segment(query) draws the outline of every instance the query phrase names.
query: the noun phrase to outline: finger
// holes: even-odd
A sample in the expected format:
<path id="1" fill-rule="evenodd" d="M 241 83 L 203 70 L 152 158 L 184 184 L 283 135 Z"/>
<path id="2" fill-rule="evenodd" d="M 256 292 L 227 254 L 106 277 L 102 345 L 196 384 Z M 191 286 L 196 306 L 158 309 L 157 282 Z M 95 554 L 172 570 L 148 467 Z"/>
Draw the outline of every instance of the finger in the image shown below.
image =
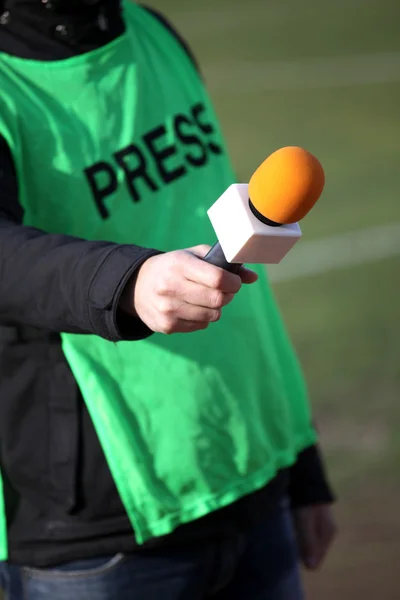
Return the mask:
<path id="1" fill-rule="evenodd" d="M 208 323 L 217 322 L 221 317 L 221 309 L 213 309 L 202 307 L 197 306 L 185 303 L 180 311 L 179 320 L 189 321 L 195 323 Z"/>
<path id="2" fill-rule="evenodd" d="M 208 263 L 189 252 L 187 252 L 183 273 L 186 279 L 195 283 L 198 283 L 210 288 L 219 290 L 225 293 L 235 294 L 240 290 L 242 283 L 240 276 Z"/>
<path id="3" fill-rule="evenodd" d="M 214 309 L 220 309 L 229 304 L 234 299 L 234 294 L 229 294 L 189 281 L 187 281 L 186 284 L 180 293 L 180 299 L 189 304 L 196 306 Z"/>
<path id="4" fill-rule="evenodd" d="M 176 333 L 190 333 L 198 331 L 207 329 L 210 323 L 208 322 L 194 321 L 182 320 L 180 319 L 174 323 L 173 328 L 165 328 L 160 332 L 168 335 Z"/>
<path id="5" fill-rule="evenodd" d="M 248 268 L 243 266 L 240 270 L 238 274 L 244 284 L 250 284 L 256 282 L 258 279 L 258 274 Z M 208 245 L 203 244 L 187 249 L 187 250 L 192 253 L 196 256 L 203 259 L 212 247 Z"/>
<path id="6" fill-rule="evenodd" d="M 245 267 L 242 267 L 238 273 L 241 279 L 242 283 L 246 284 L 250 284 L 255 283 L 258 279 L 258 274 L 255 272 Z"/>
<path id="7" fill-rule="evenodd" d="M 212 247 L 206 244 L 202 244 L 194 247 L 188 248 L 187 249 L 188 252 L 190 252 L 196 256 L 200 258 L 204 258 L 211 248 Z"/>
<path id="8" fill-rule="evenodd" d="M 206 322 L 208 323 L 218 321 L 221 316 L 221 310 L 204 307 L 187 303 L 177 299 L 169 299 L 167 300 L 163 300 L 158 303 L 158 309 L 161 315 L 166 328 L 173 329 L 175 323 L 181 320 L 197 322 Z"/>

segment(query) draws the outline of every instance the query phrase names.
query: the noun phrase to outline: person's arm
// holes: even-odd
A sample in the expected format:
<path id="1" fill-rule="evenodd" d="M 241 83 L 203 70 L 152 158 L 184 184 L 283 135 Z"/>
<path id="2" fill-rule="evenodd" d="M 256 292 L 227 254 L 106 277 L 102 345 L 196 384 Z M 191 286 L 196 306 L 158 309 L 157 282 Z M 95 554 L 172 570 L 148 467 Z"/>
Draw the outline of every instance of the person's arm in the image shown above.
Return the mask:
<path id="1" fill-rule="evenodd" d="M 34 228 L 20 225 L 3 212 L 0 216 L 0 317 L 1 323 L 26 325 L 58 332 L 94 334 L 113 341 L 142 338 L 152 332 L 137 318 L 122 318 L 118 311 L 118 303 L 126 284 L 144 262 L 157 252 L 133 246 L 125 246 L 104 242 L 91 242 L 62 235 L 50 235 Z"/>
<path id="2" fill-rule="evenodd" d="M 209 248 L 179 250 L 163 254 L 155 250 L 132 245 L 122 245 L 106 242 L 91 242 L 70 236 L 50 234 L 35 228 L 22 225 L 23 212 L 18 202 L 18 183 L 11 154 L 4 139 L 0 139 L 0 324 L 26 325 L 57 332 L 94 334 L 112 341 L 142 339 L 154 331 L 166 333 L 189 332 L 205 328 L 220 317 L 222 308 L 231 301 L 243 283 L 253 283 L 257 278 L 256 274 L 243 268 L 239 277 L 200 260 Z"/>
<path id="3" fill-rule="evenodd" d="M 0 137 L 0 322 L 4 324 L 27 325 L 59 332 L 90 333 L 115 341 L 122 339 L 140 339 L 152 333 L 141 320 L 122 313 L 118 308 L 119 298 L 127 282 L 148 257 L 156 255 L 157 251 L 132 245 L 123 246 L 106 242 L 92 242 L 62 235 L 52 235 L 31 227 L 22 226 L 23 211 L 18 199 L 18 184 L 12 156 L 5 140 Z"/>
<path id="4" fill-rule="evenodd" d="M 336 534 L 336 524 L 332 508 L 335 497 L 327 478 L 321 454 L 317 445 L 305 449 L 297 458 L 296 462 L 290 469 L 289 495 L 298 544 L 300 558 L 305 566 L 312 570 L 317 569 L 322 564 Z"/>

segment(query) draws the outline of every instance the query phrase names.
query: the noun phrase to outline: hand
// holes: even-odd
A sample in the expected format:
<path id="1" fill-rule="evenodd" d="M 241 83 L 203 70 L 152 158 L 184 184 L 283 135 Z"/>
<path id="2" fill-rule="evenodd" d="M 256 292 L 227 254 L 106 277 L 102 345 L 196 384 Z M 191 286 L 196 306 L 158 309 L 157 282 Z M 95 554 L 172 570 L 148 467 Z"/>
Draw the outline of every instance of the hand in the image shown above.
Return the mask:
<path id="1" fill-rule="evenodd" d="M 314 570 L 319 569 L 336 534 L 336 525 L 332 509 L 330 505 L 324 504 L 322 505 L 314 505 L 300 508 L 293 510 L 293 517 L 301 559 L 307 569 Z"/>
<path id="2" fill-rule="evenodd" d="M 196 246 L 198 247 L 175 251 L 151 257 L 144 262 L 133 281 L 126 288 L 121 297 L 120 308 L 126 312 L 137 315 L 151 330 L 167 334 L 198 331 L 207 328 L 209 324 L 219 320 L 222 308 L 231 302 L 243 283 L 254 283 L 257 279 L 257 274 L 243 267 L 238 276 L 201 260 L 209 250 L 209 246 Z"/>

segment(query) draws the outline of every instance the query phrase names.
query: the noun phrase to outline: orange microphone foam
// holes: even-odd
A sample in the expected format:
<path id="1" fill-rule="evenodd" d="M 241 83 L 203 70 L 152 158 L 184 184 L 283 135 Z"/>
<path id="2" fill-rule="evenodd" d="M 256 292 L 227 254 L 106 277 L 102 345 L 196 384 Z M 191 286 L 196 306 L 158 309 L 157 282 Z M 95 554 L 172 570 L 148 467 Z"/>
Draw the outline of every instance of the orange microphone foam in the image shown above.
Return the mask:
<path id="1" fill-rule="evenodd" d="M 249 196 L 251 204 L 261 216 L 275 224 L 287 224 L 299 222 L 311 209 L 319 198 L 323 190 L 325 182 L 325 175 L 321 163 L 313 154 L 299 147 L 292 146 L 282 148 L 273 153 L 260 165 L 251 178 L 249 184 Z"/>

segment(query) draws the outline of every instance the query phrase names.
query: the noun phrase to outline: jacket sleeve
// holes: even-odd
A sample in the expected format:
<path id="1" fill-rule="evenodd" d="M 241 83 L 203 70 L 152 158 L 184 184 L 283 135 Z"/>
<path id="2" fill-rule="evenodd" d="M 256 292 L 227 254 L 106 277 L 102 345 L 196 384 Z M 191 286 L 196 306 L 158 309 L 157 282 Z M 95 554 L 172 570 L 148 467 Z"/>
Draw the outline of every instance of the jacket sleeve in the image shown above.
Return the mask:
<path id="1" fill-rule="evenodd" d="M 329 504 L 335 502 L 335 497 L 328 481 L 320 450 L 316 444 L 305 449 L 298 455 L 296 463 L 289 469 L 289 496 L 292 509 L 318 504 Z"/>
<path id="2" fill-rule="evenodd" d="M 10 325 L 26 325 L 57 332 L 94 334 L 113 341 L 141 339 L 152 333 L 140 319 L 120 314 L 118 306 L 120 296 L 126 284 L 146 259 L 159 253 L 155 250 L 132 245 L 122 245 L 106 242 L 93 242 L 69 236 L 50 234 L 32 227 L 22 226 L 23 212 L 18 200 L 18 184 L 13 161 L 5 140 L 0 137 L 0 323 Z"/>

